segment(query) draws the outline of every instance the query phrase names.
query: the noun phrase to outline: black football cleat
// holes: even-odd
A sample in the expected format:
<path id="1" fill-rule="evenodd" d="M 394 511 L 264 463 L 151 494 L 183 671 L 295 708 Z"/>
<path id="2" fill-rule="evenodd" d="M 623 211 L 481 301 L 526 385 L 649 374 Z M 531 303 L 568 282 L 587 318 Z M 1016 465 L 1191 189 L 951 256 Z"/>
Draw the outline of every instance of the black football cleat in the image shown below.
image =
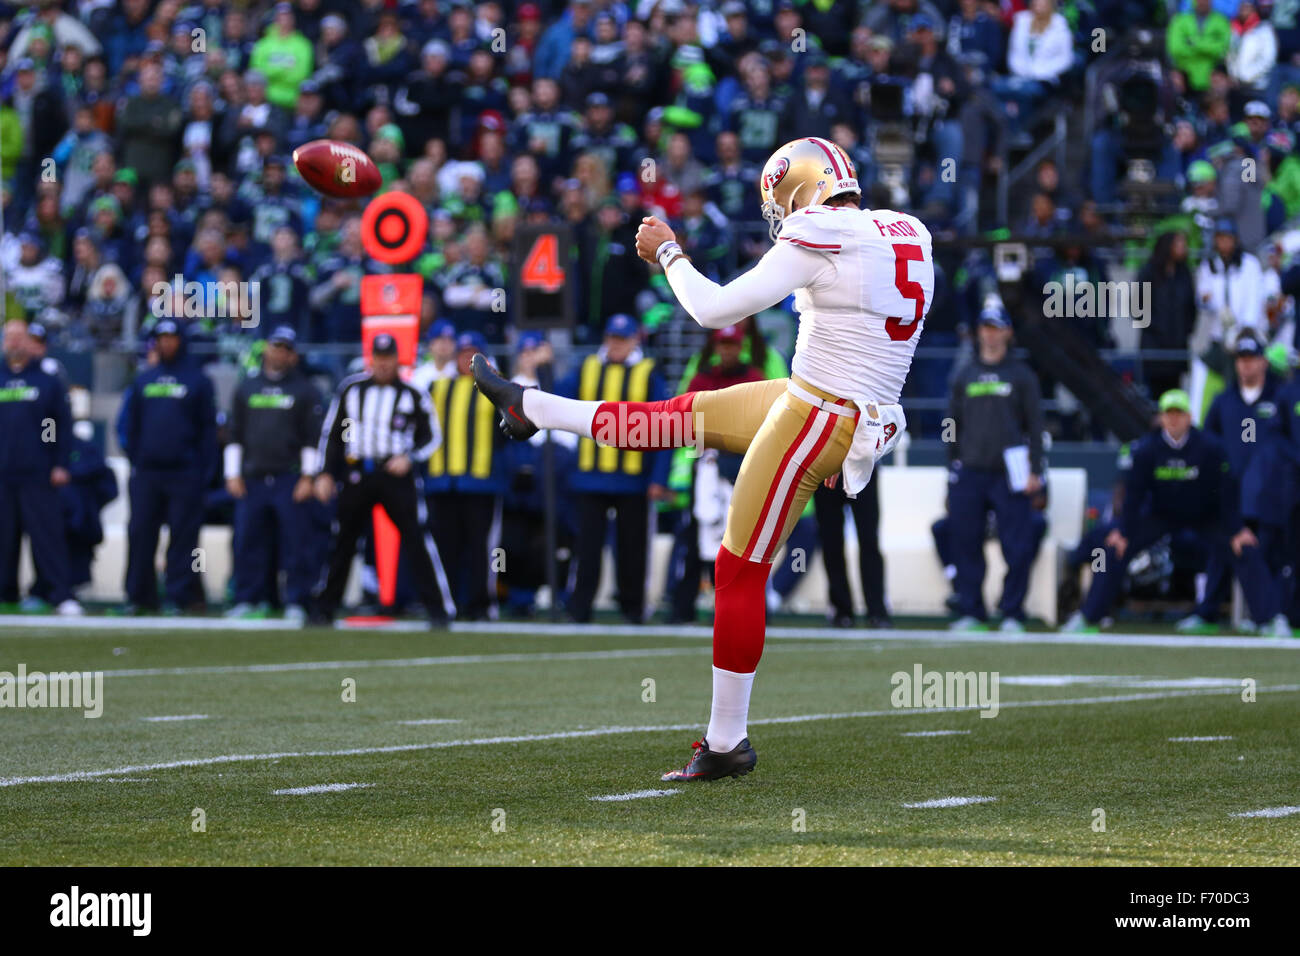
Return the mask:
<path id="1" fill-rule="evenodd" d="M 471 360 L 472 373 L 477 389 L 491 401 L 501 414 L 500 428 L 508 437 L 518 440 L 527 440 L 539 430 L 523 413 L 523 400 L 524 387 L 500 376 L 482 353 L 478 353 Z"/>
<path id="2" fill-rule="evenodd" d="M 757 754 L 746 737 L 731 751 L 719 754 L 710 750 L 706 740 L 696 741 L 693 745 L 696 749 L 692 758 L 683 769 L 664 774 L 660 779 L 669 782 L 708 781 L 729 777 L 740 777 L 753 770 L 757 762 Z"/>

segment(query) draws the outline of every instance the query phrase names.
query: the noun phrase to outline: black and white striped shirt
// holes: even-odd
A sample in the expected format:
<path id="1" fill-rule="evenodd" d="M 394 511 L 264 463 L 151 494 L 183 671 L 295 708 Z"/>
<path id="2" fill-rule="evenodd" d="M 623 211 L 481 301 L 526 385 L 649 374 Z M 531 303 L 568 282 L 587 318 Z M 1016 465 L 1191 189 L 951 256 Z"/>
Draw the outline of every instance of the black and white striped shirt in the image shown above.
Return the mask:
<path id="1" fill-rule="evenodd" d="M 384 386 L 375 382 L 370 371 L 344 378 L 339 386 L 323 424 L 319 452 L 325 473 L 338 474 L 346 466 L 367 461 L 382 462 L 393 456 L 405 455 L 417 463 L 426 461 L 441 442 L 440 428 L 428 395 L 400 380 Z"/>

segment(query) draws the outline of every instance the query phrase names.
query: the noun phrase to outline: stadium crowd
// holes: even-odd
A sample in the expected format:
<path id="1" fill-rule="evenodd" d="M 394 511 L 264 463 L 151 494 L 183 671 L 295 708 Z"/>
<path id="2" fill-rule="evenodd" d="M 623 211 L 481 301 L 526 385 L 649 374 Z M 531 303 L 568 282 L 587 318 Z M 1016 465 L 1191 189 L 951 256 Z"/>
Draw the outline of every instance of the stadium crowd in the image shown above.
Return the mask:
<path id="1" fill-rule="evenodd" d="M 334 385 L 360 339 L 360 276 L 396 270 L 424 276 L 420 382 L 432 399 L 444 444 L 422 464 L 430 527 L 443 552 L 474 550 L 452 587 L 465 616 L 493 615 L 499 599 L 526 611 L 541 581 L 541 455 L 553 456 L 562 479 L 560 538 L 574 564 L 569 613 L 589 618 L 604 523 L 614 514 L 619 608 L 628 620 L 644 620 L 645 534 L 658 513 L 675 534 L 669 619 L 690 620 L 732 462 L 622 453 L 578 445 L 502 446 L 463 377 L 470 354 L 487 350 L 525 381 L 553 375 L 575 397 L 614 386 L 628 399 L 785 374 L 791 310 L 709 336 L 688 330 L 689 361 L 668 354 L 667 341 L 689 325 L 660 275 L 636 258 L 632 233 L 650 212 L 671 222 L 697 266 L 722 280 L 745 268 L 768 244 L 755 189 L 759 166 L 780 143 L 805 134 L 832 138 L 854 159 L 868 206 L 896 206 L 921 216 L 939 238 L 999 230 L 1046 243 L 1032 248 L 1030 282 L 1106 282 L 1136 264 L 1159 305 L 1138 342 L 1155 353 L 1138 374 L 1152 400 L 1185 386 L 1192 422 L 1208 421 L 1216 396 L 1235 394 L 1243 329 L 1285 376 L 1294 362 L 1300 266 L 1292 262 L 1300 203 L 1300 27 L 1295 0 L 1066 0 L 802 0 L 495 2 L 424 0 L 43 0 L 0 4 L 0 147 L 6 316 L 36 323 L 5 334 L 8 369 L 45 368 L 37 393 L 64 388 L 44 354 L 122 351 L 140 365 L 114 429 L 133 466 L 128 606 L 186 608 L 201 600 L 188 554 L 202 520 L 234 521 L 236 547 L 261 549 L 230 595 L 239 615 L 305 602 L 328 531 L 331 507 L 291 480 L 257 504 L 280 516 L 280 542 L 249 514 L 247 465 L 223 457 L 238 410 L 218 407 L 202 363 L 239 357 L 249 376 L 317 375 Z M 323 198 L 300 180 L 289 156 L 306 141 L 329 137 L 364 148 L 381 168 L 385 188 L 410 192 L 430 214 L 429 240 L 409 264 L 392 268 L 368 257 L 361 241 L 361 202 Z M 556 340 L 517 329 L 514 300 L 492 295 L 511 284 L 511 241 L 520 222 L 568 224 L 576 324 Z M 997 277 L 987 248 L 952 248 L 939 257 L 943 277 L 922 344 L 959 347 L 971 363 Z M 223 307 L 160 326 L 158 288 L 178 276 L 187 282 L 257 284 L 261 315 L 252 327 Z M 842 563 L 844 495 L 827 488 L 793 540 L 824 548 L 836 623 L 854 620 Z M 1087 118 L 1088 149 L 1038 161 L 1000 220 L 993 184 L 1066 113 Z M 853 503 L 869 620 L 888 621 L 871 500 Z M 945 394 L 962 370 L 950 360 L 918 364 L 908 394 Z M 0 532 L 32 536 L 45 492 L 7 507 Z M 36 446 L 0 457 L 0 477 L 10 488 L 33 479 Z M 63 585 L 35 593 L 62 606 L 87 573 L 86 530 Z M 97 468 L 80 480 L 60 460 L 58 488 L 85 487 L 81 510 L 107 493 Z M 171 530 L 168 578 L 160 596 L 151 558 L 161 524 Z M 1270 537 L 1270 573 L 1282 582 L 1296 535 Z M 496 543 L 532 556 L 498 579 L 489 556 Z M 287 475 L 318 469 L 305 443 L 274 466 Z M 1109 323 L 1074 320 L 1099 351 L 1115 345 Z M 1015 518 L 1019 567 L 1041 522 Z M 180 390 L 185 401 L 150 420 L 150 404 Z M 20 599 L 1 553 L 0 601 Z M 1058 414 L 1044 428 L 1102 438 Z M 774 604 L 799 583 L 789 572 L 775 575 Z M 983 520 L 961 523 L 960 541 L 982 541 Z M 970 567 L 962 617 L 981 618 L 970 582 Z M 1047 369 L 1033 369 L 1040 391 L 1059 393 Z M 1140 219 L 1150 239 L 1116 239 Z M 1003 618 L 1023 617 L 1013 593 Z"/>

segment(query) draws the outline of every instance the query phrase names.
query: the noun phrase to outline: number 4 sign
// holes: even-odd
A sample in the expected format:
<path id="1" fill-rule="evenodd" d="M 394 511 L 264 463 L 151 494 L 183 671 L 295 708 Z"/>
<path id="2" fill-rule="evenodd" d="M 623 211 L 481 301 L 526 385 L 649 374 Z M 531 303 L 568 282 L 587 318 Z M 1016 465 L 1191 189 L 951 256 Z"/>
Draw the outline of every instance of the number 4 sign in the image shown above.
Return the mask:
<path id="1" fill-rule="evenodd" d="M 536 237 L 521 267 L 521 281 L 526 288 L 550 292 L 560 291 L 565 281 L 566 273 L 560 262 L 558 237 L 553 233 L 544 233 Z"/>

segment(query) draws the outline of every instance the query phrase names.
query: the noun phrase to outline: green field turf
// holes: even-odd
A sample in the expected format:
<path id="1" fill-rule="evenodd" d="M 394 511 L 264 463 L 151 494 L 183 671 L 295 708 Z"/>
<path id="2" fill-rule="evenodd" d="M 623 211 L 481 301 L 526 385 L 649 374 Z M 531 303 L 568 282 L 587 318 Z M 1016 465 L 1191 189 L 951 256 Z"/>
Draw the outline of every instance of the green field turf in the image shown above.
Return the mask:
<path id="1" fill-rule="evenodd" d="M 3 864 L 1300 864 L 1300 813 L 1243 819 L 1232 814 L 1300 805 L 1300 651 L 1291 646 L 1161 647 L 952 640 L 942 636 L 770 639 L 756 684 L 750 733 L 761 759 L 748 778 L 696 785 L 662 785 L 658 774 L 684 763 L 707 718 L 710 683 L 708 638 L 601 632 L 540 636 L 363 632 L 93 631 L 0 631 L 0 669 L 106 671 L 103 717 L 87 720 L 76 711 L 0 709 L 0 842 Z M 999 671 L 1001 713 L 899 711 L 890 706 L 891 674 L 920 664 L 927 670 Z M 951 797 L 994 797 L 994 802 L 925 809 L 902 805 Z M 276 790 L 331 784 L 368 784 L 345 792 L 277 796 Z M 605 803 L 590 798 L 659 789 L 680 793 Z M 1258 680 L 1257 702 L 1241 701 L 1242 678 Z M 142 718 L 198 714 L 208 719 L 156 722 Z M 194 808 L 204 810 L 207 832 L 192 831 Z M 341 700 L 346 679 L 355 680 L 356 702 Z M 970 731 L 949 736 L 902 736 L 936 730 Z M 1097 808 L 1105 810 L 1105 832 L 1093 830 Z M 654 702 L 644 701 L 646 677 L 654 680 Z M 1191 735 L 1232 740 L 1170 742 Z"/>

